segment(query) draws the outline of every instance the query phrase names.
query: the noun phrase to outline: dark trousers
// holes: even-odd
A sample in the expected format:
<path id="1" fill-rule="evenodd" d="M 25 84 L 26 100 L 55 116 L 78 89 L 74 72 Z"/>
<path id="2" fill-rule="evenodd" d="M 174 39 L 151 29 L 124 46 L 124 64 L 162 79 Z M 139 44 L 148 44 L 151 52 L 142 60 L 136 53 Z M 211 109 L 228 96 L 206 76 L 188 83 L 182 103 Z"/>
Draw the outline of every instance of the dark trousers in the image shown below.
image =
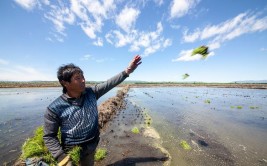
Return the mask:
<path id="1" fill-rule="evenodd" d="M 80 166 L 93 166 L 94 164 L 94 158 L 95 152 L 99 142 L 100 138 L 99 135 L 92 140 L 88 142 L 80 144 L 79 146 L 81 147 L 80 156 Z M 75 146 L 73 145 L 65 145 L 64 147 L 64 151 L 66 152 L 70 150 Z M 70 163 L 66 166 L 72 166 L 72 164 Z"/>
<path id="2" fill-rule="evenodd" d="M 96 140 L 91 143 L 89 143 L 85 145 L 82 146 L 81 155 L 80 162 L 80 166 L 93 166 L 94 164 L 94 157 L 96 150 L 97 147 L 100 139 L 101 138 L 97 137 Z"/>

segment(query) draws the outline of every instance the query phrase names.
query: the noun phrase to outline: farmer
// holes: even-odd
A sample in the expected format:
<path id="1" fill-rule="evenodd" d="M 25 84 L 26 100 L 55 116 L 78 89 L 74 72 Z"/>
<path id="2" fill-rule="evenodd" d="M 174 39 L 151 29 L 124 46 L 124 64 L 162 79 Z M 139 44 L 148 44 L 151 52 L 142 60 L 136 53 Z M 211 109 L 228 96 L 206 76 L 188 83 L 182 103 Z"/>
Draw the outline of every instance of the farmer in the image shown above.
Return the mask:
<path id="1" fill-rule="evenodd" d="M 101 96 L 125 80 L 141 63 L 141 56 L 136 55 L 125 70 L 103 83 L 101 83 L 91 87 L 85 87 L 85 78 L 81 69 L 73 64 L 64 65 L 59 68 L 57 74 L 58 79 L 63 88 L 63 94 L 53 101 L 48 107 L 44 116 L 44 136 L 43 136 L 45 144 L 53 156 L 58 162 L 58 166 L 63 166 L 72 165 L 70 158 L 67 152 L 76 145 L 81 147 L 80 165 L 94 165 L 94 154 L 99 141 L 99 135 L 97 101 Z M 61 144 L 57 136 L 59 128 L 61 132 Z"/>

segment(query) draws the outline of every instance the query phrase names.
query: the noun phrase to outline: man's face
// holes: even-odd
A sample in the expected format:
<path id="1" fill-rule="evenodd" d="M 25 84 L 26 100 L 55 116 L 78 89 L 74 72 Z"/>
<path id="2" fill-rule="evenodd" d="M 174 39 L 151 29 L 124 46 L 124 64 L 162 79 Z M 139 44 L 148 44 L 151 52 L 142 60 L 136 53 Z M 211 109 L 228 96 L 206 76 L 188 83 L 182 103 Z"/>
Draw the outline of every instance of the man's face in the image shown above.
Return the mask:
<path id="1" fill-rule="evenodd" d="M 68 92 L 73 93 L 82 93 L 85 89 L 85 79 L 82 73 L 76 73 L 71 77 L 71 81 L 68 83 L 67 83 L 66 87 Z"/>

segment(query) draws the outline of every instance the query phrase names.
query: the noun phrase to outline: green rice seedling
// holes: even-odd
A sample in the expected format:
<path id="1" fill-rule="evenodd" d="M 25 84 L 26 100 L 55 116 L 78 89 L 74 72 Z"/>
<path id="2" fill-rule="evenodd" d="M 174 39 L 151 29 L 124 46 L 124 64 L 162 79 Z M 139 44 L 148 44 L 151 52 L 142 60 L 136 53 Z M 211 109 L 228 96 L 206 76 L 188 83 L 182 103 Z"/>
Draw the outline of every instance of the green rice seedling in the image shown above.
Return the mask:
<path id="1" fill-rule="evenodd" d="M 203 102 L 210 104 L 212 102 L 210 100 L 206 100 Z"/>
<path id="2" fill-rule="evenodd" d="M 237 106 L 237 109 L 242 109 L 244 107 L 241 106 Z"/>
<path id="3" fill-rule="evenodd" d="M 51 153 L 45 153 L 42 157 L 44 161 L 50 165 L 51 166 L 56 166 L 57 164 L 57 162 L 54 158 Z"/>
<path id="4" fill-rule="evenodd" d="M 229 107 L 232 109 L 233 109 L 236 107 L 234 106 Z"/>
<path id="5" fill-rule="evenodd" d="M 80 159 L 80 155 L 81 147 L 79 146 L 74 146 L 76 147 L 72 148 L 72 150 L 67 153 L 70 155 L 70 156 L 74 165 L 79 165 Z"/>
<path id="6" fill-rule="evenodd" d="M 190 75 L 186 73 L 183 75 L 182 74 L 182 78 L 185 79 L 189 77 Z"/>
<path id="7" fill-rule="evenodd" d="M 209 52 L 208 51 L 208 47 L 206 46 L 201 46 L 193 50 L 192 54 L 190 55 L 193 56 L 197 54 L 203 55 L 202 56 L 202 58 L 206 58 L 208 56 Z"/>
<path id="8" fill-rule="evenodd" d="M 250 109 L 258 109 L 260 107 L 254 106 L 250 106 Z"/>
<path id="9" fill-rule="evenodd" d="M 183 139 L 180 143 L 180 146 L 185 150 L 191 150 L 192 149 L 190 145 L 184 140 Z"/>
<path id="10" fill-rule="evenodd" d="M 144 115 L 146 118 L 145 119 L 145 123 L 147 126 L 147 127 L 151 125 L 152 123 L 152 119 L 150 115 L 146 112 L 145 111 Z"/>
<path id="11" fill-rule="evenodd" d="M 22 148 L 22 156 L 20 156 L 24 159 L 32 157 L 40 156 L 44 154 L 46 149 L 45 148 L 43 138 L 43 127 L 38 127 L 35 131 L 35 133 L 34 137 L 30 138 L 29 137 L 23 145 Z"/>
<path id="12" fill-rule="evenodd" d="M 148 125 L 146 126 L 150 126 L 152 122 L 152 118 L 150 118 L 146 119 L 146 122 L 144 122 Z"/>
<path id="13" fill-rule="evenodd" d="M 94 154 L 94 159 L 95 161 L 99 161 L 105 158 L 107 154 L 107 150 L 102 148 L 98 148 L 100 149 L 97 149 L 95 155 Z"/>
<path id="14" fill-rule="evenodd" d="M 26 160 L 27 158 L 38 157 L 42 158 L 45 162 L 51 166 L 55 166 L 57 165 L 57 161 L 56 161 L 48 150 L 44 143 L 43 136 L 43 126 L 40 126 L 35 130 L 34 135 L 33 137 L 26 140 L 22 147 L 22 153 L 20 157 L 22 160 Z M 79 161 L 80 150 L 79 147 L 74 147 L 69 153 L 74 165 L 78 165 Z M 58 132 L 58 137 L 60 141 L 61 135 L 61 134 L 62 133 Z"/>
<path id="15" fill-rule="evenodd" d="M 138 134 L 140 132 L 138 128 L 136 127 L 135 127 L 131 130 L 134 134 Z"/>

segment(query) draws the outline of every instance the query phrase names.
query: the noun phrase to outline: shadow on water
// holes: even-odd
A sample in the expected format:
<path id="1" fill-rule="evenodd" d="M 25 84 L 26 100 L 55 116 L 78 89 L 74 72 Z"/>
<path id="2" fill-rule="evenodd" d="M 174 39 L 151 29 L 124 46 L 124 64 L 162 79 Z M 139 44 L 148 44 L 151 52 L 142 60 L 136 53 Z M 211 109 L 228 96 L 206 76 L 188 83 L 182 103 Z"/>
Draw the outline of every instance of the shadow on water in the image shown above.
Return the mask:
<path id="1" fill-rule="evenodd" d="M 168 159 L 168 157 L 157 158 L 157 157 L 132 157 L 128 158 L 125 158 L 114 163 L 110 164 L 107 165 L 110 166 L 126 166 L 124 165 L 130 166 L 134 166 L 139 163 L 144 163 L 162 161 L 167 161 Z"/>

